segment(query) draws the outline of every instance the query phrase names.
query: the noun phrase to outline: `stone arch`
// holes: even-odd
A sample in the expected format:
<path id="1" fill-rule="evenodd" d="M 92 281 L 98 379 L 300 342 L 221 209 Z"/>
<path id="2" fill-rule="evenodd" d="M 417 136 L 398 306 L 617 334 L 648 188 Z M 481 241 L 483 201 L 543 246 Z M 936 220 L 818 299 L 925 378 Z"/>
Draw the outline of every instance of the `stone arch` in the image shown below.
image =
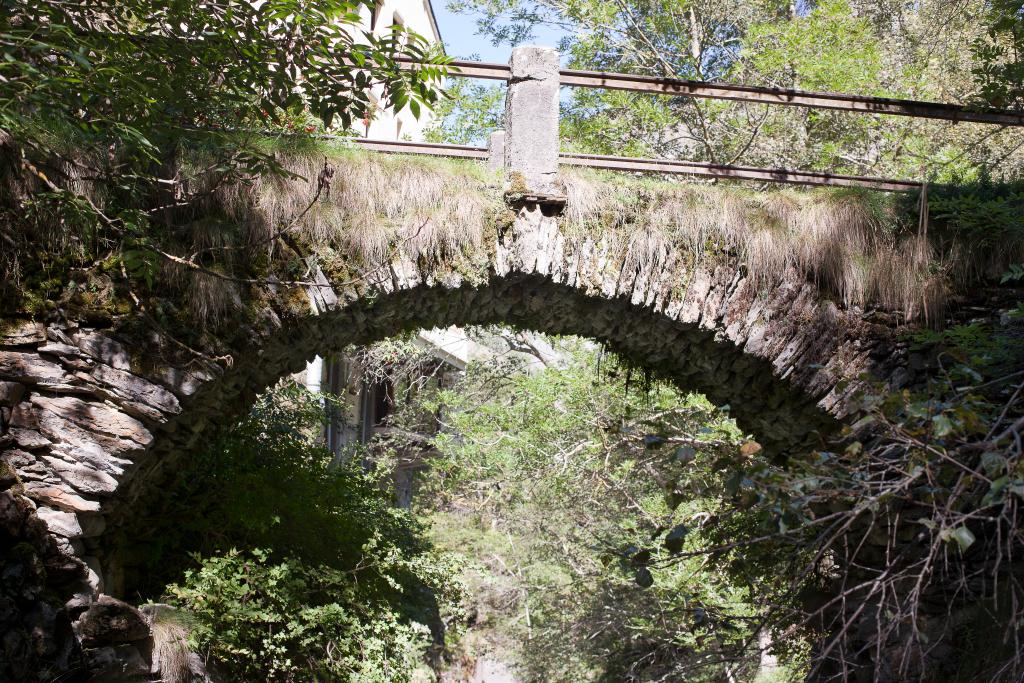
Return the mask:
<path id="1" fill-rule="evenodd" d="M 888 351 L 876 358 L 872 353 L 891 330 L 865 321 L 855 312 L 841 311 L 795 270 L 769 292 L 762 292 L 739 264 L 692 267 L 683 288 L 677 286 L 679 254 L 666 254 L 649 269 L 608 268 L 601 252 L 585 262 L 569 251 L 553 220 L 535 211 L 522 213 L 511 232 L 499 240 L 483 281 L 418 272 L 409 261 L 391 263 L 387 275 L 339 298 L 331 281 L 321 273 L 319 286 L 307 288 L 314 314 L 297 314 L 292 308 L 295 291 L 269 287 L 267 303 L 240 340 L 226 342 L 234 358 L 227 368 L 214 358 L 185 355 L 151 329 L 114 332 L 73 324 L 22 324 L 7 333 L 0 368 L 9 415 L 5 421 L 5 458 L 21 474 L 29 494 L 56 513 L 43 512 L 54 528 L 72 538 L 100 535 L 108 517 L 138 498 L 153 465 L 160 465 L 162 453 L 191 446 L 209 425 L 236 417 L 258 391 L 305 363 L 314 353 L 377 340 L 405 330 L 439 325 L 500 323 L 552 333 L 576 334 L 600 340 L 640 365 L 723 404 L 728 403 L 740 424 L 773 451 L 782 453 L 813 445 L 845 414 L 859 374 L 866 370 L 885 377 L 895 365 Z M 140 347 L 139 339 L 150 342 L 155 355 Z"/>
<path id="2" fill-rule="evenodd" d="M 798 451 L 820 442 L 847 414 L 864 373 L 899 384 L 907 381 L 893 337 L 894 321 L 838 307 L 795 267 L 781 273 L 772 289 L 763 288 L 736 258 L 696 261 L 674 247 L 630 244 L 617 258 L 604 242 L 570 240 L 539 207 L 527 205 L 485 248 L 487 258 L 476 271 L 465 275 L 452 268 L 428 267 L 400 253 L 384 267 L 368 268 L 355 285 L 315 270 L 316 284 L 303 289 L 270 283 L 260 288 L 259 303 L 245 325 L 221 334 L 207 354 L 190 349 L 140 317 L 131 317 L 114 330 L 82 321 L 7 322 L 0 340 L 0 403 L 3 407 L 2 459 L 14 469 L 52 535 L 54 557 L 81 568 L 78 575 L 69 570 L 59 588 L 79 611 L 95 603 L 101 593 L 121 594 L 123 583 L 113 531 L 132 513 L 162 468 L 173 467 L 173 454 L 195 446 L 213 425 L 236 418 L 262 389 L 304 365 L 314 354 L 372 341 L 421 327 L 501 323 L 538 331 L 590 337 L 685 388 L 703 392 L 714 402 L 729 405 L 739 424 L 775 454 Z M 635 258 L 634 249 L 647 249 L 647 258 Z"/>

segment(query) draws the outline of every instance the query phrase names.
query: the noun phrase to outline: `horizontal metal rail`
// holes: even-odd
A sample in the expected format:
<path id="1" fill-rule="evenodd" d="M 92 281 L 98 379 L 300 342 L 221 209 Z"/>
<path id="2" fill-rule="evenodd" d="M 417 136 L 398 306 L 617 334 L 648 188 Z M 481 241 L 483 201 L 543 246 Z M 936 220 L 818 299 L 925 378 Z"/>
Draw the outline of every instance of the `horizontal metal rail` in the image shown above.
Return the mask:
<path id="1" fill-rule="evenodd" d="M 1024 112 L 997 109 L 977 108 L 956 104 L 889 98 L 717 83 L 650 76 L 621 74 L 591 71 L 561 70 L 561 84 L 570 86 L 634 91 L 701 98 L 717 99 L 889 115 L 1016 126 L 1024 126 Z"/>
<path id="2" fill-rule="evenodd" d="M 1024 126 L 1024 112 L 1001 109 L 979 108 L 956 104 L 891 98 L 853 95 L 699 81 L 652 76 L 566 69 L 559 72 L 561 85 L 578 87 L 632 91 L 676 96 L 737 101 L 921 118 L 1015 126 Z M 494 80 L 509 80 L 510 68 L 506 64 L 456 60 L 449 63 L 449 75 Z M 413 68 L 416 63 L 411 60 L 398 60 L 407 68 Z"/>
<path id="3" fill-rule="evenodd" d="M 560 154 L 559 159 L 561 164 L 622 171 L 669 174 L 680 174 L 727 179 L 761 181 L 792 184 L 822 186 L 859 187 L 892 192 L 919 190 L 922 186 L 921 182 L 862 176 L 854 176 L 828 173 L 715 164 L 677 160 L 655 160 L 626 157 L 574 154 Z"/>
<path id="4" fill-rule="evenodd" d="M 453 60 L 447 64 L 450 70 L 449 75 L 454 76 L 474 78 L 489 80 L 499 80 L 508 81 L 512 73 L 508 64 L 480 62 L 467 60 Z M 404 65 L 414 63 L 409 60 L 398 59 Z"/>
<path id="5" fill-rule="evenodd" d="M 391 153 L 412 154 L 485 160 L 489 157 L 487 148 L 460 145 L 398 141 L 383 141 L 359 138 L 352 140 L 361 148 L 384 153 Z"/>
<path id="6" fill-rule="evenodd" d="M 922 182 L 804 171 L 713 164 L 679 160 L 655 160 L 625 157 L 565 153 L 559 155 L 560 164 L 638 173 L 676 174 L 725 179 L 822 186 L 859 187 L 883 191 L 918 191 L 922 186 Z M 489 157 L 487 148 L 460 145 L 355 139 L 354 143 L 361 148 L 384 153 L 412 154 L 485 160 Z"/>

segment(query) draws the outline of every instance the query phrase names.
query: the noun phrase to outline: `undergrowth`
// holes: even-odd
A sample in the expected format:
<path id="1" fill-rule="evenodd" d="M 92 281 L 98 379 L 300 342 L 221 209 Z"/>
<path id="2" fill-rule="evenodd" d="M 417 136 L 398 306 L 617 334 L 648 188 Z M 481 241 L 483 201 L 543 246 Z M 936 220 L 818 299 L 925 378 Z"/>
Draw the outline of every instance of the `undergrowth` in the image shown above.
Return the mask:
<path id="1" fill-rule="evenodd" d="M 182 615 L 160 633 L 161 658 L 180 671 L 182 634 L 222 680 L 344 680 L 386 683 L 408 680 L 427 665 L 427 656 L 441 636 L 440 613 L 457 604 L 461 591 L 452 557 L 433 550 L 422 527 L 406 512 L 392 507 L 391 496 L 357 460 L 332 464 L 333 456 L 319 440 L 326 413 L 321 398 L 287 382 L 262 396 L 246 419 L 224 431 L 186 461 L 174 481 L 150 496 L 151 516 L 126 525 L 125 533 L 133 539 L 132 554 L 125 557 L 130 586 L 140 597 L 167 601 Z"/>

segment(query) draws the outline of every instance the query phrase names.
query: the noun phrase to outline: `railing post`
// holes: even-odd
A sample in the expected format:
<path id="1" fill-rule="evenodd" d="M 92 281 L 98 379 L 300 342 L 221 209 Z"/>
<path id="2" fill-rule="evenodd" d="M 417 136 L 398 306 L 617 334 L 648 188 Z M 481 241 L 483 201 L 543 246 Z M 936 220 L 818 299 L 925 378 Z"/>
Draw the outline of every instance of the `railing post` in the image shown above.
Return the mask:
<path id="1" fill-rule="evenodd" d="M 505 132 L 501 130 L 490 133 L 488 141 L 488 156 L 487 167 L 489 171 L 496 172 L 504 169 L 505 163 Z"/>
<path id="2" fill-rule="evenodd" d="M 565 204 L 565 190 L 558 176 L 559 132 L 559 53 L 552 48 L 533 46 L 521 46 L 513 50 L 510 62 L 510 75 L 506 100 L 504 165 L 506 171 L 505 186 L 506 196 L 513 201 L 527 201 L 545 204 Z"/>

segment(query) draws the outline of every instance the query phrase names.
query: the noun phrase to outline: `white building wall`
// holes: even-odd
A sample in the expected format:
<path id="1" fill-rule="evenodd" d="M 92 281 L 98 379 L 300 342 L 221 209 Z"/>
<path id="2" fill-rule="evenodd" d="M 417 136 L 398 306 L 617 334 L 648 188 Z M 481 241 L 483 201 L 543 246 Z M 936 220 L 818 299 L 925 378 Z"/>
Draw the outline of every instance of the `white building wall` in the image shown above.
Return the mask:
<path id="1" fill-rule="evenodd" d="M 441 43 L 441 39 L 429 0 L 380 0 L 372 11 L 364 7 L 361 11 L 363 30 L 378 36 L 386 36 L 396 24 L 401 25 L 425 38 L 432 45 Z M 419 141 L 423 139 L 423 132 L 432 119 L 431 112 L 422 109 L 418 120 L 407 106 L 398 113 L 389 108 L 378 110 L 372 120 L 365 120 L 358 125 L 358 132 L 366 138 L 380 140 L 404 140 Z M 380 88 L 371 93 L 375 99 L 381 96 Z"/>

